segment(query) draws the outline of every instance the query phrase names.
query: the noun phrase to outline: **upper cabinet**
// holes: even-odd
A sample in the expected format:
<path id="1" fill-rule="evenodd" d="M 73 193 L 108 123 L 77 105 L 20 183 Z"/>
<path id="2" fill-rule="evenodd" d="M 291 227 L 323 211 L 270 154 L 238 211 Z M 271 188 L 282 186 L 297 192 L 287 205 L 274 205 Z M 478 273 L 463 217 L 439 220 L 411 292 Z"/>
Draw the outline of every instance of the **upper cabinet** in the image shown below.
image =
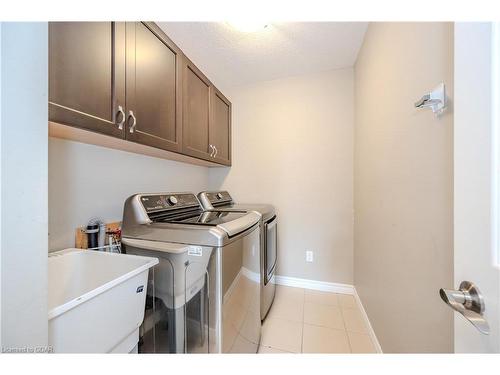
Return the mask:
<path id="1" fill-rule="evenodd" d="M 211 84 L 209 80 L 185 57 L 185 62 L 183 74 L 184 83 L 183 88 L 183 152 L 188 155 L 208 160 L 210 160 L 212 151 L 209 147 L 210 100 Z"/>
<path id="2" fill-rule="evenodd" d="M 49 27 L 49 119 L 53 121 L 94 131 L 122 138 L 124 133 L 118 124 L 124 123 L 125 114 L 123 109 L 125 105 L 125 24 L 110 22 L 50 22 Z"/>
<path id="3" fill-rule="evenodd" d="M 49 121 L 88 130 L 159 149 L 186 155 L 218 164 L 231 165 L 231 103 L 181 51 L 154 22 L 72 22 L 62 23 L 49 23 Z"/>
<path id="4" fill-rule="evenodd" d="M 214 87 L 212 88 L 211 103 L 211 120 L 209 128 L 209 143 L 214 150 L 213 157 L 217 163 L 219 163 L 230 166 L 231 164 L 231 103 L 219 90 Z"/>
<path id="5" fill-rule="evenodd" d="M 231 166 L 231 103 L 203 74 L 192 62 L 185 57 L 183 75 L 184 82 L 183 87 L 183 152 L 188 155 L 225 165 Z"/>
<path id="6" fill-rule="evenodd" d="M 175 45 L 155 24 L 135 22 L 127 24 L 127 61 L 126 98 L 127 120 L 127 139 L 150 146 L 173 151 L 181 151 L 182 118 L 181 75 L 181 52 Z"/>

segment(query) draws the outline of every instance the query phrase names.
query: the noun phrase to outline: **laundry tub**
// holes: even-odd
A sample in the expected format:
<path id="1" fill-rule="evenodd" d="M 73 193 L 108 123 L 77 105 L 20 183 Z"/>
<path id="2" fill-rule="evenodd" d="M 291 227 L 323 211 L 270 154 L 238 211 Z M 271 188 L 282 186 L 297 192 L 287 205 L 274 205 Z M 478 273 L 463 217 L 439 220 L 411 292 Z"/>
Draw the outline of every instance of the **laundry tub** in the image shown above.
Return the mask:
<path id="1" fill-rule="evenodd" d="M 77 249 L 67 249 L 49 254 L 48 263 L 48 300 L 49 344 L 55 353 L 127 353 L 136 351 L 139 328 L 143 320 L 148 276 L 148 269 L 159 263 L 157 258 L 128 255 Z"/>

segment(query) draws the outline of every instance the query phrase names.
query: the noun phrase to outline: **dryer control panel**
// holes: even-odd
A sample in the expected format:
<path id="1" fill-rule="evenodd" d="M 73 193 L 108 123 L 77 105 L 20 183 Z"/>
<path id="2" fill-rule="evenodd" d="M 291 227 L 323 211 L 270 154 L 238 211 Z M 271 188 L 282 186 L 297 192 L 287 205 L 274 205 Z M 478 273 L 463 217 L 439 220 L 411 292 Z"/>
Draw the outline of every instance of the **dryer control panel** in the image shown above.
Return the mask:
<path id="1" fill-rule="evenodd" d="M 217 206 L 231 204 L 232 202 L 232 198 L 228 192 L 226 191 L 219 191 L 217 192 L 204 192 L 200 194 L 200 199 L 206 200 L 210 202 L 214 207 Z"/>

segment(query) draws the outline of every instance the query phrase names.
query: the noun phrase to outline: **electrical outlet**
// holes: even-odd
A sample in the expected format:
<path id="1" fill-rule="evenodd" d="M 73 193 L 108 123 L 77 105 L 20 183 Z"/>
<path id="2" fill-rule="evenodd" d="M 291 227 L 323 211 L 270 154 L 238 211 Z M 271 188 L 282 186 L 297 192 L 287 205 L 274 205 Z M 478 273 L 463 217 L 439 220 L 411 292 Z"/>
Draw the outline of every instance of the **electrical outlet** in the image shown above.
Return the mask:
<path id="1" fill-rule="evenodd" d="M 306 251 L 306 262 L 313 262 L 313 251 Z"/>

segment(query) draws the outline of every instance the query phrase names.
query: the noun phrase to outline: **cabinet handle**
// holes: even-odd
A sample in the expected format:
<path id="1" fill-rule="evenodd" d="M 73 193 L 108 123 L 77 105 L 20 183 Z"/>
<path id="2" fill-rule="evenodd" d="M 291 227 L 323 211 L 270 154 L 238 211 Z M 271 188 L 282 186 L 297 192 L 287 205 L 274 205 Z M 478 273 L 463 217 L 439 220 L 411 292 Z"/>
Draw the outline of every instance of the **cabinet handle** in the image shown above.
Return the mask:
<path id="1" fill-rule="evenodd" d="M 134 133 L 135 129 L 137 123 L 136 118 L 133 112 L 133 111 L 130 110 L 129 113 L 129 118 L 132 118 L 133 120 L 132 124 L 129 129 L 130 134 L 131 133 Z"/>
<path id="2" fill-rule="evenodd" d="M 218 152 L 217 148 L 214 146 L 215 152 L 213 156 L 215 158 Z"/>
<path id="3" fill-rule="evenodd" d="M 214 150 L 214 146 L 210 144 L 209 145 L 209 149 L 211 150 L 210 153 L 210 157 L 213 157 Z"/>
<path id="4" fill-rule="evenodd" d="M 122 130 L 125 122 L 126 116 L 122 106 L 120 105 L 118 106 L 118 110 L 116 114 L 116 119 L 118 119 L 121 114 L 121 121 L 117 122 L 118 128 L 120 130 Z"/>

